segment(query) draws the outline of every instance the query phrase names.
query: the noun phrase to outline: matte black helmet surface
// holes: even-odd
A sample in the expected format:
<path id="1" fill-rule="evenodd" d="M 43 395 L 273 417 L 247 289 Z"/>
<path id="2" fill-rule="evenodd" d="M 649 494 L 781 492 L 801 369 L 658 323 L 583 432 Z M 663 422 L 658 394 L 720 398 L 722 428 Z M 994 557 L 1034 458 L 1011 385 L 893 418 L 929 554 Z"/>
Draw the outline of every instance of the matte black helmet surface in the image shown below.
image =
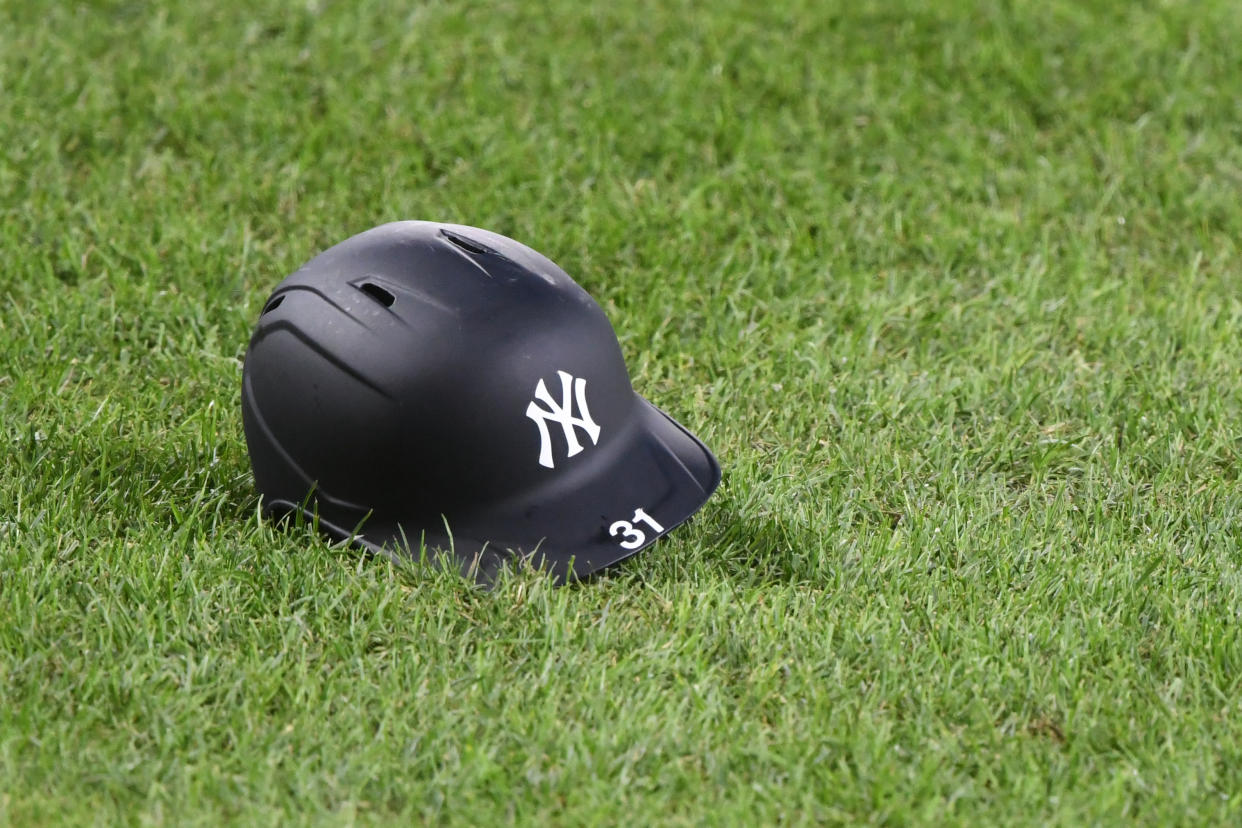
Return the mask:
<path id="1" fill-rule="evenodd" d="M 597 303 L 553 262 L 518 242 L 492 232 L 458 225 L 408 221 L 387 224 L 352 237 L 314 258 L 277 287 L 261 313 L 244 363 L 242 402 L 246 440 L 265 510 L 274 517 L 302 511 L 329 534 L 391 555 L 452 554 L 460 568 L 488 581 L 507 558 L 519 556 L 562 579 L 585 576 L 636 553 L 698 511 L 720 481 L 720 466 L 696 436 L 633 391 L 613 328 Z"/>

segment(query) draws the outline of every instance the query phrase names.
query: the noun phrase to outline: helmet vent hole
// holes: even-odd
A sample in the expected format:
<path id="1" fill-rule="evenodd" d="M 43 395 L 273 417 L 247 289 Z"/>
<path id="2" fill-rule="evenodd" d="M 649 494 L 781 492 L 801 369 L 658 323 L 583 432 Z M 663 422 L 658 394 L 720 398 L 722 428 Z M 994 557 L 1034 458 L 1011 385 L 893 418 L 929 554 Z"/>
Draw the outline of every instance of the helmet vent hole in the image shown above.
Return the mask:
<path id="1" fill-rule="evenodd" d="M 377 301 L 385 307 L 391 307 L 395 300 L 394 295 L 390 292 L 377 284 L 366 282 L 359 286 L 361 290 Z"/>
<path id="2" fill-rule="evenodd" d="M 281 305 L 285 298 L 283 294 L 270 300 L 266 306 L 265 306 L 260 315 L 265 315 L 275 310 Z"/>
<path id="3" fill-rule="evenodd" d="M 466 237 L 442 229 L 441 234 L 454 245 L 467 252 L 476 255 L 483 255 L 493 252 Z"/>

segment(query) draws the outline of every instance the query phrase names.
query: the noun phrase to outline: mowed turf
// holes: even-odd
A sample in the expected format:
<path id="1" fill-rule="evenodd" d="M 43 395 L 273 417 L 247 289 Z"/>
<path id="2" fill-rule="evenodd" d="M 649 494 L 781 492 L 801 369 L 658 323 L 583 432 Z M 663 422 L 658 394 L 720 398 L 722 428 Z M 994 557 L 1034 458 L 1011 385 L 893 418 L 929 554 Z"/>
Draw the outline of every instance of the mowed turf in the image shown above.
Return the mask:
<path id="1" fill-rule="evenodd" d="M 0 3 L 0 823 L 602 823 L 1200 823 L 1242 819 L 1242 375 L 1242 70 L 1242 18 L 1234 2 L 736 1 L 705 3 L 85 2 Z M 485 593 L 452 576 L 366 558 L 303 527 L 281 532 L 261 522 L 241 430 L 238 387 L 249 329 L 272 286 L 318 250 L 376 224 L 406 217 L 484 225 L 545 251 L 600 300 L 615 325 L 637 389 L 699 433 L 723 460 L 724 484 L 693 522 L 600 579 L 560 590 L 527 573 Z"/>

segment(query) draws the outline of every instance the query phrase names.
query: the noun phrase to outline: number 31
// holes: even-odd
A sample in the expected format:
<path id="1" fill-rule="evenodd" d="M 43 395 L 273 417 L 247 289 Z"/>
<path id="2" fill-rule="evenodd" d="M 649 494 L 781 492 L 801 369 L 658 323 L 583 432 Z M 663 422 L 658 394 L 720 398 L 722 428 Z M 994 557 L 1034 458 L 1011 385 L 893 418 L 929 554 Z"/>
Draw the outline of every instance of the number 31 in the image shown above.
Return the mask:
<path id="1" fill-rule="evenodd" d="M 609 534 L 615 538 L 621 536 L 625 538 L 618 543 L 621 547 L 628 550 L 637 549 L 646 541 L 646 535 L 642 530 L 635 528 L 634 524 L 639 523 L 645 524 L 657 533 L 662 532 L 665 528 L 639 507 L 634 513 L 632 521 L 618 520 L 609 527 Z"/>

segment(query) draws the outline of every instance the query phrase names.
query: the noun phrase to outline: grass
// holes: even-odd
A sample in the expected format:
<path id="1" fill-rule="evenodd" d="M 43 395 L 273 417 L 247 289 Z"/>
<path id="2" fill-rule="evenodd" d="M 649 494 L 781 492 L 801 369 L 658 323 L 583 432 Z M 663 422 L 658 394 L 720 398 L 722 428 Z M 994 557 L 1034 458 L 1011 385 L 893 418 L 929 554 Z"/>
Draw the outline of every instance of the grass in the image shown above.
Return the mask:
<path id="1" fill-rule="evenodd" d="M 1233 2 L 914 1 L 525 4 L 40 1 L 0 3 L 0 823 L 713 823 L 834 822 L 1022 824 L 1223 823 L 1242 817 L 1242 443 L 1242 261 L 1242 79 L 1236 59 L 1242 24 Z M 396 218 L 431 218 L 492 227 L 550 254 L 602 302 L 617 328 L 637 389 L 696 430 L 724 461 L 725 484 L 694 521 L 605 578 L 562 590 L 525 575 L 484 594 L 448 575 L 393 565 L 260 523 L 239 421 L 239 376 L 249 330 L 271 286 L 322 247 Z"/>

